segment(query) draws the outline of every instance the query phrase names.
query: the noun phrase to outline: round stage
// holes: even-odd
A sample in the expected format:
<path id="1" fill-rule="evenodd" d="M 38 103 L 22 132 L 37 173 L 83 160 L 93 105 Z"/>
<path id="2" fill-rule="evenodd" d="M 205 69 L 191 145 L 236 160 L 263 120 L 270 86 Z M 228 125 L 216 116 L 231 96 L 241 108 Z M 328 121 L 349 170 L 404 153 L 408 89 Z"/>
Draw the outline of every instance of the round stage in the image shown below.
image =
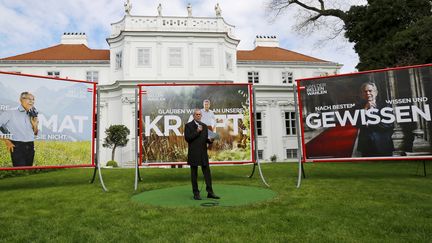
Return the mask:
<path id="1" fill-rule="evenodd" d="M 216 184 L 213 187 L 215 194 L 221 197 L 221 199 L 208 199 L 205 189 L 205 184 L 202 188 L 201 193 L 202 200 L 194 200 L 193 197 L 191 185 L 186 185 L 161 189 L 144 192 L 133 196 L 131 200 L 148 205 L 173 207 L 182 206 L 194 206 L 201 207 L 224 206 L 239 206 L 261 202 L 272 199 L 277 193 L 271 190 L 265 188 L 245 186 Z"/>

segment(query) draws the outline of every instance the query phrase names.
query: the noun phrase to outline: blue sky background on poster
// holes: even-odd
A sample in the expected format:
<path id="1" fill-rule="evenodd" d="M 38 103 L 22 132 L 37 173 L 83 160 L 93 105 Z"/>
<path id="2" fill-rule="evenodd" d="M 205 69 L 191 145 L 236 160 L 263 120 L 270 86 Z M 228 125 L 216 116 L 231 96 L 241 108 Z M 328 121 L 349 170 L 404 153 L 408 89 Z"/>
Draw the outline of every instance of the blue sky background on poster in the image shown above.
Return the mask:
<path id="1" fill-rule="evenodd" d="M 39 112 L 39 121 L 40 133 L 38 139 L 78 141 L 87 140 L 91 140 L 91 126 L 93 107 L 93 93 L 88 91 L 89 88 L 93 88 L 93 84 L 63 81 L 14 75 L 0 74 L 0 113 L 5 110 L 14 108 L 19 105 L 20 92 L 27 91 L 35 95 L 35 106 Z"/>

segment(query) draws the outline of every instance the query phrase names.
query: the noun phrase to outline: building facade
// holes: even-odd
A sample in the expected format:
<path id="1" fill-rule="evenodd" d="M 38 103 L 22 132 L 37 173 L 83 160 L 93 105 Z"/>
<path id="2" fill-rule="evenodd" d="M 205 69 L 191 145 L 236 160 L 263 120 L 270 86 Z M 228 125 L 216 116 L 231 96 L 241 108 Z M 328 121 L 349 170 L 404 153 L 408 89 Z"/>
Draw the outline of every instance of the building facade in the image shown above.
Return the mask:
<path id="1" fill-rule="evenodd" d="M 255 91 L 257 114 L 258 156 L 261 160 L 268 161 L 275 157 L 277 161 L 295 160 L 297 148 L 297 129 L 295 125 L 295 112 L 293 90 L 296 79 L 337 73 L 342 66 L 336 63 L 322 60 L 281 48 L 276 36 L 256 36 L 255 50 L 236 50 L 240 41 L 234 35 L 235 27 L 225 22 L 216 7 L 216 17 L 195 17 L 190 13 L 185 17 L 165 17 L 159 12 L 159 16 L 138 16 L 130 15 L 130 8 L 120 21 L 111 24 L 111 34 L 107 39 L 109 50 L 96 50 L 88 47 L 86 34 L 82 33 L 64 33 L 58 45 L 15 56 L 0 59 L 0 70 L 3 71 L 92 81 L 97 82 L 101 92 L 99 133 L 103 134 L 106 128 L 114 124 L 124 124 L 131 130 L 130 141 L 126 147 L 119 148 L 115 158 L 121 166 L 132 166 L 135 158 L 135 93 L 136 85 L 142 83 L 252 83 Z M 111 158 L 109 149 L 101 148 L 101 163 L 105 164 Z"/>

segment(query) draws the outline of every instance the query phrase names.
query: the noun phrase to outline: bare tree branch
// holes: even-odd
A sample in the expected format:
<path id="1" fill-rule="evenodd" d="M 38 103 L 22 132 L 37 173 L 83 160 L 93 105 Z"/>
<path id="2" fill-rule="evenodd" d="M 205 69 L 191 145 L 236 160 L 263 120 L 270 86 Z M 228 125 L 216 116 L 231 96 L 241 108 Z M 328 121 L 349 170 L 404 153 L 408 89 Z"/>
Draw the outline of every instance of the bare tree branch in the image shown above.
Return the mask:
<path id="1" fill-rule="evenodd" d="M 325 1 L 323 0 L 316 0 L 320 3 L 320 8 L 315 7 L 307 4 L 302 1 L 298 0 L 271 0 L 268 7 L 271 11 L 276 12 L 276 15 L 279 15 L 283 10 L 296 5 L 302 8 L 317 13 L 315 14 L 318 14 L 311 18 L 309 22 L 314 21 L 321 17 L 322 16 L 331 16 L 336 17 L 342 20 L 343 21 L 345 21 L 346 17 L 346 13 L 343 11 L 339 9 L 326 9 L 325 6 Z"/>
<path id="2" fill-rule="evenodd" d="M 321 6 L 321 10 L 325 10 L 324 1 L 322 0 L 317 0 L 319 1 Z"/>

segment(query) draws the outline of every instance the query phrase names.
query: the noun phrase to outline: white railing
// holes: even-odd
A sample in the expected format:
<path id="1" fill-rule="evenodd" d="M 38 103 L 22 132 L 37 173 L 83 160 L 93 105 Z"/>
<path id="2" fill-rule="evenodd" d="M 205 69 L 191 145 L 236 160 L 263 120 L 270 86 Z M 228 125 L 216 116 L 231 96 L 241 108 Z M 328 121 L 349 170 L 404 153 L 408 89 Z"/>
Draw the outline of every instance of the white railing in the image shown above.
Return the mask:
<path id="1" fill-rule="evenodd" d="M 179 17 L 147 16 L 125 16 L 121 21 L 112 24 L 112 31 L 110 37 L 115 37 L 119 35 L 121 31 L 148 31 L 171 32 L 204 32 L 227 33 L 227 35 L 234 38 L 233 31 L 235 27 L 226 23 L 223 18 L 218 17 L 214 18 L 207 17 Z"/>

